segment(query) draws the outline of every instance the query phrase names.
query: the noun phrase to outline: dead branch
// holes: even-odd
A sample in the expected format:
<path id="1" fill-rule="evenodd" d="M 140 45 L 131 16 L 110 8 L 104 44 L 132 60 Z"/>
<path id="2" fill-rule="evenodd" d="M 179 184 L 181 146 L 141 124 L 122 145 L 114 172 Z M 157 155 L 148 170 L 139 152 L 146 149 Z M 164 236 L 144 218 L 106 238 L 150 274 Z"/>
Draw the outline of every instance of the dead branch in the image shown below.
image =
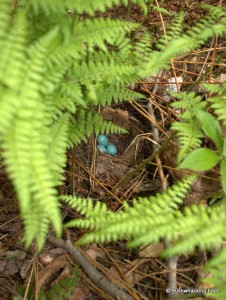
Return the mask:
<path id="1" fill-rule="evenodd" d="M 116 286 L 101 274 L 85 257 L 79 250 L 76 246 L 72 245 L 71 242 L 63 240 L 64 239 L 58 239 L 52 236 L 48 236 L 48 241 L 52 244 L 67 251 L 80 266 L 94 284 L 97 286 L 113 298 L 117 300 L 133 300 L 133 298 L 120 288 Z"/>
<path id="2" fill-rule="evenodd" d="M 170 272 L 168 274 L 168 284 L 167 284 L 170 291 L 168 295 L 170 297 L 175 297 L 177 293 L 171 293 L 172 289 L 176 289 L 177 287 L 177 263 L 178 257 L 174 256 L 176 257 L 169 257 L 166 261 L 167 267 Z M 159 131 L 155 124 L 157 122 L 154 111 L 152 101 L 153 101 L 152 97 L 150 97 L 148 102 L 147 109 L 148 112 L 154 121 L 155 122 L 151 123 L 152 128 L 153 132 L 153 138 L 156 143 L 153 143 L 153 150 L 156 151 L 159 149 L 158 143 L 159 141 Z M 166 192 L 168 186 L 167 177 L 164 175 L 163 168 L 161 160 L 159 156 L 159 154 L 157 154 L 155 158 L 158 169 L 159 174 L 162 184 L 162 190 Z M 166 249 L 171 247 L 171 243 L 166 241 L 164 241 L 164 248 Z M 152 93 L 155 94 L 159 87 L 157 82 L 154 86 Z M 158 79 L 159 77 L 160 78 L 162 74 L 162 70 L 161 70 L 158 75 Z"/>

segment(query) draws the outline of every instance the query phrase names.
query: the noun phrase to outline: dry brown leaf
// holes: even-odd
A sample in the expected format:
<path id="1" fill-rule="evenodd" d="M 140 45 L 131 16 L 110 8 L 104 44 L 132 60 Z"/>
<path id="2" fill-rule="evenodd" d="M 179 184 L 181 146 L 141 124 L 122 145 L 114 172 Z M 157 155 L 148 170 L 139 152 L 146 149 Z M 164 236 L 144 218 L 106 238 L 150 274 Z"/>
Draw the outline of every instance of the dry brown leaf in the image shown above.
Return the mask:
<path id="1" fill-rule="evenodd" d="M 71 297 L 70 300 L 85 300 L 89 298 L 87 296 L 90 290 L 88 286 L 85 281 L 86 280 L 81 280 L 78 284 L 78 285 Z"/>
<path id="2" fill-rule="evenodd" d="M 124 280 L 125 280 L 130 284 L 128 285 L 133 286 L 146 277 L 147 267 L 147 265 L 140 266 L 138 267 L 140 268 L 131 266 L 131 263 L 127 263 L 126 265 L 122 266 L 120 266 L 120 272 L 123 273 L 124 277 L 123 279 L 122 277 L 118 270 L 113 266 L 108 270 L 107 275 L 109 275 L 110 280 L 112 278 L 113 278 L 117 280 L 117 285 L 121 287 L 124 287 Z M 138 274 L 136 271 L 137 269 L 139 272 Z"/>
<path id="3" fill-rule="evenodd" d="M 67 254 L 63 254 L 57 258 L 39 272 L 38 275 L 36 287 L 37 292 L 39 292 L 39 291 L 46 281 L 48 281 L 49 278 L 60 269 L 63 268 L 69 264 L 69 261 L 67 256 L 65 255 Z"/>
<path id="4" fill-rule="evenodd" d="M 6 233 L 13 232 L 18 232 L 22 229 L 22 225 L 21 222 L 11 222 L 7 224 L 1 226 L 1 232 L 8 232 Z"/>
<path id="5" fill-rule="evenodd" d="M 109 107 L 105 107 L 102 111 L 101 114 L 103 118 L 107 121 L 111 121 L 113 120 L 113 116 L 115 111 L 113 108 Z"/>
<path id="6" fill-rule="evenodd" d="M 26 258 L 27 254 L 25 251 L 19 250 L 9 250 L 11 251 L 6 251 L 4 254 L 4 256 L 10 257 L 10 259 L 15 258 L 18 260 L 22 260 Z"/>
<path id="7" fill-rule="evenodd" d="M 2 190 L 0 190 L 0 201 L 4 200 L 4 195 Z"/>
<path id="8" fill-rule="evenodd" d="M 114 109 L 111 107 L 106 107 L 102 110 L 101 114 L 104 119 L 108 121 L 112 121 L 115 124 L 121 127 L 128 129 L 129 127 L 129 115 L 128 111 L 124 111 L 120 109 Z"/>
<path id="9" fill-rule="evenodd" d="M 55 248 L 53 249 L 52 249 L 48 251 L 46 251 L 39 255 L 39 259 L 40 263 L 47 265 L 48 264 L 54 260 L 54 259 L 66 251 L 62 250 L 64 249 L 59 248 Z"/>
<path id="10" fill-rule="evenodd" d="M 123 272 L 124 277 L 131 286 L 133 286 L 138 282 L 144 278 L 146 277 L 146 273 L 147 271 L 148 265 L 146 264 L 147 260 L 146 258 L 156 257 L 164 250 L 163 243 L 157 243 L 144 248 L 140 251 L 139 255 L 141 258 L 127 263 L 126 265 L 122 266 L 120 266 L 120 270 L 122 274 Z M 113 266 L 108 270 L 108 275 L 113 278 L 118 279 L 123 279 L 121 275 L 118 270 L 114 267 Z M 117 284 L 122 287 L 123 287 L 123 282 L 120 283 L 121 280 Z M 140 272 L 135 272 L 138 271 Z"/>
<path id="11" fill-rule="evenodd" d="M 0 264 L 4 267 L 2 271 L 1 269 L 1 273 L 5 275 L 11 276 L 19 272 L 19 269 L 16 262 L 13 260 L 9 260 L 11 261 L 4 262 Z"/>
<path id="12" fill-rule="evenodd" d="M 139 252 L 139 256 L 140 258 L 134 260 L 129 264 L 132 266 L 137 268 L 142 265 L 144 264 L 144 266 L 147 262 L 149 258 L 158 257 L 161 252 L 163 252 L 164 248 L 163 244 L 162 242 L 158 242 L 160 243 L 150 245 L 144 248 Z"/>
<path id="13" fill-rule="evenodd" d="M 111 160 L 107 157 L 105 157 L 101 156 L 101 157 L 97 159 L 96 166 L 96 174 L 97 176 L 102 174 L 106 174 L 106 172 L 111 171 L 113 169 Z"/>
<path id="14" fill-rule="evenodd" d="M 145 258 L 158 257 L 160 253 L 164 251 L 164 247 L 162 242 L 158 242 L 160 243 L 152 244 L 142 249 L 139 253 L 139 257 L 141 258 Z"/>
<path id="15" fill-rule="evenodd" d="M 115 177 L 119 179 L 124 176 L 128 169 L 128 167 L 124 164 L 117 161 L 118 162 L 114 162 L 111 158 L 102 156 L 100 157 L 98 157 L 96 164 L 96 175 L 104 175 L 105 178 L 107 178 L 107 176 Z"/>
<path id="16" fill-rule="evenodd" d="M 86 251 L 86 253 L 92 260 L 96 260 L 97 257 L 102 258 L 106 257 L 105 256 L 105 253 L 103 249 L 94 245 L 90 245 Z"/>
<path id="17" fill-rule="evenodd" d="M 10 246 L 1 242 L 0 243 L 0 254 L 1 254 L 8 250 L 9 247 Z"/>
<path id="18" fill-rule="evenodd" d="M 3 261 L 1 262 L 0 273 L 2 273 L 6 275 L 13 275 L 17 273 L 20 273 L 21 277 L 24 278 L 26 277 L 23 277 L 25 265 L 31 264 L 32 262 L 31 260 L 27 260 L 26 257 L 27 257 L 27 253 L 25 251 L 19 250 L 11 250 L 3 253 L 2 256 L 5 256 L 5 261 Z"/>
<path id="19" fill-rule="evenodd" d="M 24 260 L 21 262 L 17 262 L 18 266 L 20 270 L 20 275 L 22 279 L 24 279 L 28 278 L 28 275 L 33 263 L 33 260 Z"/>

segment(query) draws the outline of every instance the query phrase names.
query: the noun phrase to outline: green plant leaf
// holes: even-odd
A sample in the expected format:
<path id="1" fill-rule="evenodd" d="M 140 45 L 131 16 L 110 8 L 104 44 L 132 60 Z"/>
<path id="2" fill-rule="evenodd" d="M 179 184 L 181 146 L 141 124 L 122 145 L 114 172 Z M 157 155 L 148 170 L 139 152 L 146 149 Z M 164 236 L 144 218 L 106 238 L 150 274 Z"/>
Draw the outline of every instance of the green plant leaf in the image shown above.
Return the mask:
<path id="1" fill-rule="evenodd" d="M 224 138 L 223 143 L 223 148 L 222 155 L 226 157 L 226 138 Z"/>
<path id="2" fill-rule="evenodd" d="M 208 170 L 212 168 L 219 162 L 220 158 L 216 153 L 209 149 L 204 148 L 200 148 L 200 149 L 195 150 L 187 156 L 183 162 L 177 167 L 180 169 L 188 169 L 196 171 L 203 171 Z"/>
<path id="3" fill-rule="evenodd" d="M 214 142 L 219 152 L 222 153 L 223 147 L 223 143 L 222 130 L 220 125 L 217 119 L 213 117 L 210 113 L 197 109 L 195 110 L 196 117 L 198 120 L 202 129 L 207 136 Z"/>
<path id="4" fill-rule="evenodd" d="M 223 158 L 220 165 L 220 171 L 222 179 L 222 185 L 224 193 L 225 195 L 226 193 L 226 158 Z"/>

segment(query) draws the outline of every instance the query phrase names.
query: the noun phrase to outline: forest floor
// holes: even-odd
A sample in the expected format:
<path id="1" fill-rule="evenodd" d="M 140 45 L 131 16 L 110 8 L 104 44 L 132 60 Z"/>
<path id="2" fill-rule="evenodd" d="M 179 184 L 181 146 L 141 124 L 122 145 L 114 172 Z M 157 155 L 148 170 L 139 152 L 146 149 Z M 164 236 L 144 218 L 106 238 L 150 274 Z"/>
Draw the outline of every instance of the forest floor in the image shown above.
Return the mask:
<path id="1" fill-rule="evenodd" d="M 131 84 L 130 88 L 143 94 L 140 100 L 114 105 L 110 107 L 100 108 L 100 112 L 104 118 L 127 129 L 130 134 L 124 135 L 108 134 L 109 141 L 117 146 L 118 150 L 117 156 L 110 156 L 96 151 L 96 143 L 94 135 L 90 137 L 88 143 L 83 143 L 68 153 L 68 161 L 65 186 L 60 187 L 60 193 L 72 193 L 85 198 L 89 197 L 105 201 L 108 207 L 114 211 L 120 209 L 122 200 L 130 201 L 134 197 L 152 195 L 162 190 L 162 183 L 166 179 L 169 185 L 184 176 L 175 170 L 177 147 L 174 143 L 160 157 L 160 165 L 155 160 L 142 168 L 138 168 L 145 158 L 149 158 L 154 148 L 153 143 L 161 144 L 170 134 L 170 128 L 172 121 L 176 119 L 176 113 L 170 107 L 169 91 L 190 91 L 191 89 L 201 96 L 206 96 L 199 83 L 206 82 L 222 82 L 226 80 L 225 60 L 217 64 L 217 60 L 226 49 L 226 40 L 213 38 L 206 43 L 202 48 L 186 55 L 174 59 L 170 69 Z M 37 294 L 42 288 L 45 293 L 55 285 L 59 284 L 63 278 L 69 278 L 76 266 L 79 279 L 79 283 L 75 285 L 72 277 L 70 284 L 70 296 L 51 299 L 86 300 L 113 299 L 99 288 L 69 259 L 64 250 L 47 243 L 41 253 L 37 255 L 35 243 L 27 252 L 23 247 L 21 240 L 23 233 L 23 225 L 20 219 L 17 201 L 11 184 L 1 166 L 0 176 L 0 300 L 13 299 L 13 295 L 19 299 L 38 299 Z M 88 260 L 108 278 L 118 286 L 129 292 L 133 299 L 156 300 L 166 299 L 166 289 L 169 271 L 166 262 L 158 257 L 163 249 L 163 242 L 141 249 L 127 250 L 125 240 L 117 243 L 99 244 L 91 244 L 82 248 L 82 252 Z M 115 7 L 100 15 L 102 16 L 138 22 L 142 24 L 142 29 L 136 33 L 135 40 L 143 32 L 149 32 L 153 37 L 153 42 L 166 30 L 169 24 L 180 11 L 185 12 L 185 29 L 189 28 L 200 18 L 206 14 L 205 10 L 201 8 L 200 4 L 220 5 L 222 1 L 213 0 L 197 1 L 192 0 L 184 1 L 173 0 L 169 1 L 160 1 L 160 6 L 168 10 L 172 14 L 166 15 L 158 12 L 148 11 L 146 16 L 138 6 L 132 6 L 128 8 L 120 7 Z M 197 249 L 192 255 L 182 255 L 178 258 L 177 267 L 177 283 L 180 288 L 208 288 L 202 282 L 202 278 L 209 275 L 200 271 L 210 254 Z M 218 182 L 211 180 L 204 182 L 201 189 L 193 191 L 186 200 L 185 205 L 201 201 L 208 206 L 208 198 L 212 192 L 219 188 Z M 73 240 L 78 239 L 86 231 L 82 230 L 66 230 L 63 235 Z M 72 210 L 65 206 L 62 210 L 63 218 L 67 220 L 76 216 Z M 153 106 L 152 116 L 147 108 L 150 98 Z M 153 128 L 158 130 L 158 141 L 153 136 Z M 204 299 L 205 295 L 197 295 L 192 298 L 185 299 Z M 158 171 L 162 167 L 163 173 Z"/>

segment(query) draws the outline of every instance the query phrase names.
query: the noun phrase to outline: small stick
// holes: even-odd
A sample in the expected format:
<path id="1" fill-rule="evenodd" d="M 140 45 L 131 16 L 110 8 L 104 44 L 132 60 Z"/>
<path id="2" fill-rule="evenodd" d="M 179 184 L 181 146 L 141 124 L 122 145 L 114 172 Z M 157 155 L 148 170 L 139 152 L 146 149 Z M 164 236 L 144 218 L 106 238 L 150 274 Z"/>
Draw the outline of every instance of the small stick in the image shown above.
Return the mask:
<path id="1" fill-rule="evenodd" d="M 132 297 L 120 288 L 116 286 L 101 274 L 85 257 L 79 250 L 76 246 L 72 245 L 71 241 L 66 241 L 62 239 L 58 239 L 52 236 L 48 236 L 48 241 L 55 246 L 56 246 L 65 250 L 70 254 L 71 254 L 74 259 L 81 267 L 93 283 L 113 298 L 119 300 L 133 300 L 133 297 Z"/>
<path id="2" fill-rule="evenodd" d="M 172 289 L 176 289 L 177 287 L 177 263 L 178 257 L 174 256 L 176 257 L 171 257 L 166 260 L 167 267 L 170 272 L 168 274 L 168 282 L 167 286 L 170 290 L 169 294 L 168 292 L 168 297 L 175 297 L 177 293 L 172 293 Z M 147 107 L 148 112 L 151 116 L 154 121 L 156 121 L 151 124 L 152 126 L 153 134 L 153 138 L 157 143 L 159 140 L 159 131 L 155 124 L 157 121 L 155 117 L 152 101 L 152 97 L 150 97 L 149 100 Z M 158 168 L 159 175 L 162 183 L 162 190 L 165 191 L 167 190 L 168 183 L 163 171 L 163 167 L 158 153 L 155 157 Z M 165 249 L 170 248 L 171 244 L 167 241 L 165 239 L 163 243 Z M 157 83 L 156 83 L 153 89 L 152 94 L 156 93 L 159 87 Z M 157 151 L 159 147 L 158 144 L 153 143 L 153 151 Z M 162 69 L 157 76 L 160 78 L 162 74 Z"/>
<path id="3" fill-rule="evenodd" d="M 204 62 L 197 78 L 195 79 L 198 80 L 200 78 L 203 73 L 205 66 L 209 58 L 211 50 L 209 50 L 207 54 Z M 211 42 L 210 48 L 212 48 L 213 47 L 215 42 L 215 38 L 213 38 Z"/>

